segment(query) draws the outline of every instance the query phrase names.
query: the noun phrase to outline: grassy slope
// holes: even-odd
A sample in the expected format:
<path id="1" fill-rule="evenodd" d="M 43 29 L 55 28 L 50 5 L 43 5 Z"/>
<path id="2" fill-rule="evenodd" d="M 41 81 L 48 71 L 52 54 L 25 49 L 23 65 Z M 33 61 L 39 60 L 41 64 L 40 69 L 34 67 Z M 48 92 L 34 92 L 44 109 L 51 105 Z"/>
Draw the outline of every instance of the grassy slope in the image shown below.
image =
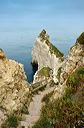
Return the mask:
<path id="1" fill-rule="evenodd" d="M 50 70 L 52 70 L 48 67 L 43 67 L 39 72 L 38 70 L 38 75 L 41 76 L 50 77 Z"/>
<path id="2" fill-rule="evenodd" d="M 53 44 L 52 45 L 48 39 L 47 38 L 46 43 L 50 48 L 51 55 L 53 53 L 58 57 L 63 57 L 65 55 L 57 49 Z"/>
<path id="3" fill-rule="evenodd" d="M 48 95 L 42 100 L 45 101 L 45 105 L 43 106 L 41 116 L 39 120 L 33 127 L 34 128 L 68 128 L 72 127 L 71 128 L 75 127 L 78 128 L 82 128 L 84 125 L 84 67 L 81 67 L 77 69 L 74 73 L 70 75 L 67 81 L 66 85 L 67 85 L 64 96 L 60 99 L 54 100 L 51 102 L 49 99 L 51 95 L 51 94 Z"/>
<path id="4" fill-rule="evenodd" d="M 79 37 L 77 40 L 80 44 L 84 44 L 84 31 Z"/>
<path id="5" fill-rule="evenodd" d="M 65 55 L 57 49 L 49 40 L 49 36 L 47 34 L 45 30 L 44 30 L 40 33 L 39 37 L 40 37 L 42 41 L 45 40 L 45 42 L 50 48 L 51 55 L 53 53 L 54 54 L 58 57 L 63 57 Z"/>

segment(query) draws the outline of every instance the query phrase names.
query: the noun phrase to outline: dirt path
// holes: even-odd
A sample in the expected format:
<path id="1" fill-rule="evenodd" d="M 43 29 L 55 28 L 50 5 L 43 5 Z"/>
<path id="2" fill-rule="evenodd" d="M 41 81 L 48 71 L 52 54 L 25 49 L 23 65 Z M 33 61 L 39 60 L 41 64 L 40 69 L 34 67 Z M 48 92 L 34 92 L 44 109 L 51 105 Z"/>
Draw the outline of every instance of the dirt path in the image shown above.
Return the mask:
<path id="1" fill-rule="evenodd" d="M 43 92 L 39 92 L 39 94 L 38 94 L 33 97 L 33 101 L 30 103 L 29 107 L 28 111 L 29 109 L 29 114 L 28 115 L 24 115 L 24 121 L 21 121 L 20 123 L 20 128 L 21 128 L 21 126 L 25 126 L 23 127 L 28 128 L 28 126 L 31 127 L 36 123 L 34 122 L 37 122 L 39 118 L 41 113 L 42 103 L 41 101 L 44 96 L 45 95 L 53 91 L 54 89 L 54 87 L 50 87 L 52 88 L 46 88 Z"/>

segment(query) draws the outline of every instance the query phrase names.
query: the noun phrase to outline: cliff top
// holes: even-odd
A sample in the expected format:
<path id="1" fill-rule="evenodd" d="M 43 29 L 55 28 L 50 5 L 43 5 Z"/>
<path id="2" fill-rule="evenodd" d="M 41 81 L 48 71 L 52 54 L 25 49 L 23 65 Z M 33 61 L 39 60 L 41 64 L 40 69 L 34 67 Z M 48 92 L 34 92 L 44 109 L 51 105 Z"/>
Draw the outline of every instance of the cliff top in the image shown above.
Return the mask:
<path id="1" fill-rule="evenodd" d="M 43 29 L 43 30 L 39 35 L 38 37 L 40 37 L 41 41 L 45 41 L 45 43 L 49 46 L 51 54 L 53 53 L 58 57 L 63 57 L 65 55 L 63 53 L 58 50 L 58 48 L 57 48 L 51 43 L 49 39 L 49 35 L 47 34 L 46 30 Z"/>
<path id="2" fill-rule="evenodd" d="M 77 40 L 79 44 L 83 44 L 84 46 L 84 31 L 79 37 Z"/>
<path id="3" fill-rule="evenodd" d="M 4 51 L 0 48 L 0 59 L 6 58 Z"/>

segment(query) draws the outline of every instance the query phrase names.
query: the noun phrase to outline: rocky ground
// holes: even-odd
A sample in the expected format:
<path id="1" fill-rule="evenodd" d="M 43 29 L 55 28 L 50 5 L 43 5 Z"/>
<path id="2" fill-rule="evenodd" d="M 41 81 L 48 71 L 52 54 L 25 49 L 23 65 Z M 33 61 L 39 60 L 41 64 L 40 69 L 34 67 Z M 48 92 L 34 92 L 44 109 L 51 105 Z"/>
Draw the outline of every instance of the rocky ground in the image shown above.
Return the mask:
<path id="1" fill-rule="evenodd" d="M 6 118 L 4 117 L 14 112 L 19 111 L 25 102 L 25 100 L 26 100 L 29 93 L 29 85 L 27 81 L 27 78 L 24 71 L 23 65 L 16 62 L 16 61 L 8 59 L 5 54 L 3 50 L 1 48 L 0 51 L 0 118 L 1 116 L 0 121 L 0 125 L 2 120 L 3 121 Z"/>
<path id="2" fill-rule="evenodd" d="M 56 48 L 51 44 L 49 40 L 49 36 L 47 35 L 46 31 L 42 31 L 39 36 L 34 47 L 32 57 L 32 63 L 34 63 L 38 64 L 38 69 L 34 77 L 33 85 L 34 84 L 36 84 L 38 90 L 39 86 L 43 86 L 46 85 L 46 87 L 44 91 L 41 91 L 32 97 L 33 99 L 28 108 L 29 113 L 25 114 L 22 114 L 22 119 L 19 123 L 19 128 L 24 127 L 26 128 L 31 127 L 37 122 L 40 116 L 41 112 L 42 105 L 43 105 L 41 101 L 45 95 L 53 91 L 54 91 L 53 95 L 52 96 L 53 99 L 56 99 L 61 97 L 65 91 L 66 83 L 69 76 L 75 72 L 78 67 L 83 67 L 84 67 L 84 34 L 83 32 L 77 40 L 75 44 L 70 50 L 68 57 L 63 61 L 63 54 Z M 33 91 L 29 91 L 33 88 L 29 89 L 29 83 L 27 82 L 27 78 L 25 74 L 23 65 L 16 62 L 16 61 L 8 59 L 2 49 L 0 49 L 0 127 L 2 123 L 7 117 L 7 116 L 20 110 L 26 105 L 28 106 L 27 101 L 29 97 L 28 98 L 29 93 L 31 96 L 31 92 L 34 93 Z M 53 80 L 56 82 L 57 86 L 55 87 L 51 87 Z M 82 69 L 82 74 L 83 72 L 83 68 Z M 37 85 L 38 82 L 38 87 Z M 39 83 L 40 81 L 40 85 Z"/>

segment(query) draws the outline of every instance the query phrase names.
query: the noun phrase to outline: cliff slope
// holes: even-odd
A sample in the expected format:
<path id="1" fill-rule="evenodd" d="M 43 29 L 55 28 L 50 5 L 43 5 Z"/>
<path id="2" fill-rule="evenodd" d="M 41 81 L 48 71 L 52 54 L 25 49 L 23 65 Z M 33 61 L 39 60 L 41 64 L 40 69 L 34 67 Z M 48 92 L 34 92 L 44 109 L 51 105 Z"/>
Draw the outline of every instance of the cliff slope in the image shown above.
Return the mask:
<path id="1" fill-rule="evenodd" d="M 52 69 L 53 73 L 53 78 L 56 83 L 57 81 L 56 77 L 57 71 L 63 60 L 63 53 L 62 53 L 51 43 L 48 35 L 46 31 L 44 29 L 39 35 L 37 39 L 36 40 L 34 47 L 32 51 L 32 61 L 33 65 L 36 64 L 38 64 L 38 71 L 42 69 L 44 67 L 50 67 L 48 68 Z"/>
<path id="2" fill-rule="evenodd" d="M 62 66 L 61 67 L 60 80 L 61 84 L 65 81 L 69 74 L 76 70 L 78 67 L 83 66 L 84 66 L 84 33 L 82 33 L 76 41 L 75 45 L 72 47 L 71 48 L 69 52 L 69 54 L 67 58 L 65 60 Z"/>
<path id="3" fill-rule="evenodd" d="M 54 91 L 55 92 L 51 94 L 51 93 L 45 96 L 42 101 L 45 103 L 43 107 L 42 108 L 40 119 L 38 121 L 33 127 L 34 128 L 70 128 L 68 127 L 77 128 L 83 128 L 84 126 L 84 33 L 82 33 L 77 40 L 75 44 L 70 50 L 68 57 L 66 58 L 61 66 L 58 70 L 58 72 L 57 76 L 59 80 L 59 84 Z M 54 95 L 54 99 L 53 97 Z"/>
<path id="4" fill-rule="evenodd" d="M 1 48 L 0 50 L 0 112 L 3 116 L 4 118 L 4 113 L 7 114 L 12 114 L 10 113 L 15 112 L 19 110 L 20 110 L 20 109 L 25 101 L 29 92 L 29 89 L 27 80 L 24 70 L 23 65 L 16 62 L 16 61 L 8 59 L 5 55 L 5 54 Z"/>

